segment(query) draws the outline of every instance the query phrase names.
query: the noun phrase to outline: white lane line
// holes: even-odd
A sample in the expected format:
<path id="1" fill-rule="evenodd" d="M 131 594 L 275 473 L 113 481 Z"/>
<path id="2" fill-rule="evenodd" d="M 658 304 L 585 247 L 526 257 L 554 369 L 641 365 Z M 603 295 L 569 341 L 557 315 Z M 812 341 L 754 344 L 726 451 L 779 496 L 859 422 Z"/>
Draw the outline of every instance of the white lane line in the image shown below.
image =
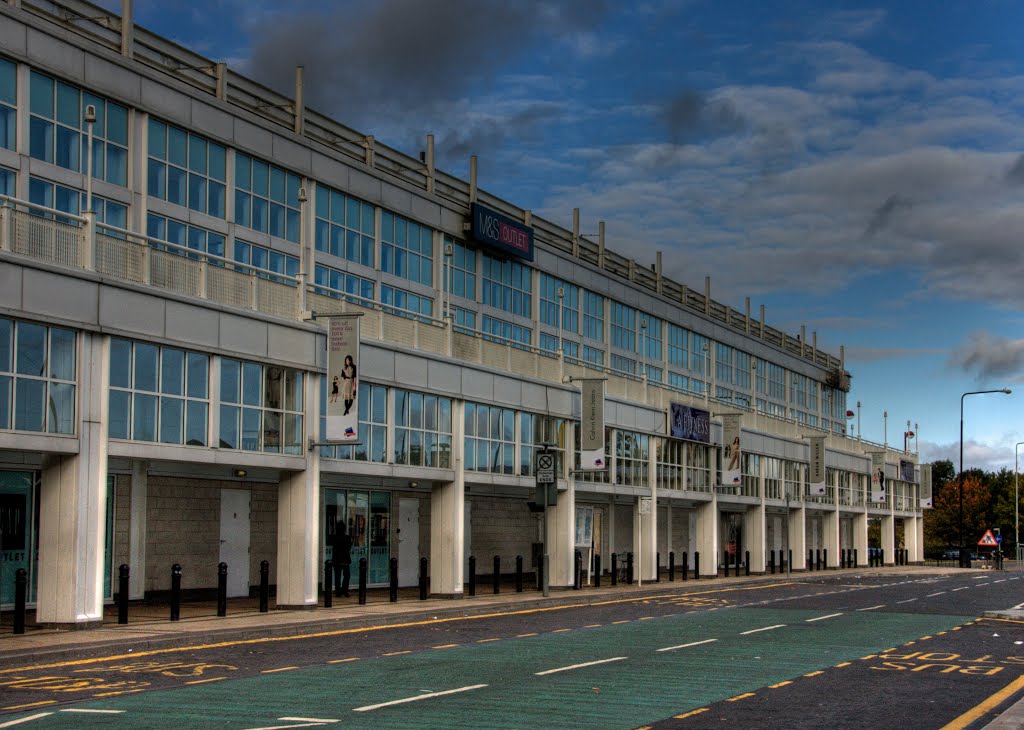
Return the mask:
<path id="1" fill-rule="evenodd" d="M 565 671 L 613 662 L 621 661 L 626 659 L 629 657 L 615 657 L 613 658 L 605 659 L 563 667 L 543 671 L 535 673 L 535 676 L 543 676 Z"/>
<path id="2" fill-rule="evenodd" d="M 291 728 L 312 727 L 322 727 L 329 723 L 319 722 L 313 722 L 311 723 L 294 724 L 271 726 L 267 726 L 255 728 L 248 728 L 245 730 L 287 730 Z"/>
<path id="3" fill-rule="evenodd" d="M 1006 579 L 1002 579 L 994 581 L 994 584 L 1001 583 L 1006 581 Z"/>
<path id="4" fill-rule="evenodd" d="M 975 576 L 970 579 L 974 580 L 982 580 L 987 578 L 988 576 L 983 575 L 981 576 Z"/>
<path id="5" fill-rule="evenodd" d="M 935 593 L 926 595 L 926 597 L 933 597 L 941 595 L 942 595 L 947 591 L 940 591 Z"/>
<path id="6" fill-rule="evenodd" d="M 886 605 L 884 604 L 880 604 L 875 606 L 857 609 L 857 611 L 869 611 L 878 609 L 882 608 Z"/>
<path id="7" fill-rule="evenodd" d="M 980 587 L 989 585 L 991 583 L 985 582 L 987 583 L 980 583 L 976 584 L 976 587 Z"/>
<path id="8" fill-rule="evenodd" d="M 915 598 L 912 598 L 910 599 L 906 599 L 901 601 L 897 601 L 896 603 L 897 605 L 905 603 L 913 602 L 919 599 Z"/>
<path id="9" fill-rule="evenodd" d="M 122 714 L 127 711 L 121 710 L 115 710 L 75 708 L 68 709 L 63 709 L 59 712 L 78 713 L 107 714 Z"/>
<path id="10" fill-rule="evenodd" d="M 784 624 L 778 624 L 780 625 L 775 625 L 751 630 L 743 632 L 740 632 L 740 635 L 747 635 L 764 631 L 771 630 L 787 626 Z"/>
<path id="11" fill-rule="evenodd" d="M 844 615 L 841 613 L 836 613 L 828 615 L 805 620 L 805 622 L 814 622 L 824 620 L 831 618 L 838 617 Z"/>
<path id="12" fill-rule="evenodd" d="M 685 644 L 657 649 L 656 652 L 662 652 L 671 651 L 684 648 L 715 642 L 718 640 L 716 639 L 708 639 L 706 640 L 698 641 Z"/>
<path id="13" fill-rule="evenodd" d="M 0 728 L 6 728 L 45 717 L 54 713 L 48 712 L 43 712 L 22 718 L 10 721 L 4 723 L 0 723 Z"/>
<path id="14" fill-rule="evenodd" d="M 284 721 L 306 722 L 313 723 L 335 723 L 340 721 L 337 719 L 310 718 L 300 717 L 280 717 L 279 720 Z"/>
<path id="15" fill-rule="evenodd" d="M 969 586 L 965 586 L 963 587 L 952 589 L 951 593 L 952 592 L 956 592 L 964 590 L 966 590 L 970 587 Z"/>
<path id="16" fill-rule="evenodd" d="M 426 699 L 459 693 L 487 687 L 487 684 L 477 684 L 454 689 L 424 694 L 392 701 L 370 705 L 352 709 L 356 712 L 365 712 L 385 707 L 414 702 Z"/>

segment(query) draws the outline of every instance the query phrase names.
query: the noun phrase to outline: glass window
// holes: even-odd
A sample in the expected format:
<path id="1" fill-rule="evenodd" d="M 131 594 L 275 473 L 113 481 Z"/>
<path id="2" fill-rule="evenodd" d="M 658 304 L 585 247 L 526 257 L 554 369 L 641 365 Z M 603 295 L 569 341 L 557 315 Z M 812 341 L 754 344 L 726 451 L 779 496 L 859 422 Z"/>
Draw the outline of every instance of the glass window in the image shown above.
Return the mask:
<path id="1" fill-rule="evenodd" d="M 302 372 L 283 368 L 223 358 L 221 362 L 221 426 L 219 442 L 223 448 L 290 454 L 303 454 L 303 423 Z M 235 406 L 241 400 L 242 408 Z"/>
<path id="2" fill-rule="evenodd" d="M 451 399 L 443 397 L 396 389 L 394 420 L 395 424 L 395 443 L 392 451 L 394 463 L 441 468 L 451 468 L 452 424 Z"/>
<path id="3" fill-rule="evenodd" d="M 299 272 L 299 258 L 242 241 L 236 240 L 234 254 L 234 261 L 253 267 L 259 277 L 288 284 L 290 286 L 297 286 L 295 279 Z M 240 269 L 248 274 L 250 269 Z"/>
<path id="4" fill-rule="evenodd" d="M 433 317 L 433 298 L 389 286 L 381 286 L 381 303 L 387 308 L 390 313 L 403 317 L 417 319 L 421 316 L 428 318 Z"/>
<path id="5" fill-rule="evenodd" d="M 520 262 L 497 258 L 485 253 L 482 256 L 482 299 L 484 304 L 527 318 L 532 317 L 532 280 L 531 269 Z"/>
<path id="6" fill-rule="evenodd" d="M 301 180 L 298 176 L 258 159 L 236 152 L 236 196 L 235 223 L 297 243 L 299 235 L 299 217 L 300 211 L 298 197 Z"/>
<path id="7" fill-rule="evenodd" d="M 0 58 L 0 147 L 12 150 L 16 148 L 16 130 L 17 122 L 16 118 L 17 90 L 17 66 L 13 62 Z"/>
<path id="8" fill-rule="evenodd" d="M 485 339 L 521 349 L 529 349 L 532 341 L 532 329 L 487 315 L 483 315 L 481 325 L 481 331 Z"/>
<path id="9" fill-rule="evenodd" d="M 317 184 L 316 199 L 315 244 L 317 249 L 324 252 L 370 268 L 374 268 L 374 243 L 375 227 L 373 206 L 322 185 Z"/>
<path id="10" fill-rule="evenodd" d="M 432 230 L 397 215 L 388 213 L 382 217 L 382 231 L 381 270 L 426 286 L 433 286 L 433 249 Z"/>
<path id="11" fill-rule="evenodd" d="M 477 297 L 476 275 L 477 265 L 477 251 L 447 236 L 444 238 L 445 246 L 452 246 L 452 257 L 446 257 L 447 270 L 446 274 L 445 289 L 449 294 L 475 302 Z"/>
<path id="12" fill-rule="evenodd" d="M 226 187 L 224 183 L 225 148 L 204 138 L 150 117 L 148 129 L 148 194 L 153 196 L 215 217 L 224 218 L 226 213 Z"/>
<path id="13" fill-rule="evenodd" d="M 317 264 L 315 268 L 315 291 L 320 294 L 337 298 L 343 298 L 352 302 L 367 305 L 372 305 L 374 298 L 375 285 L 374 281 L 345 272 Z"/>
<path id="14" fill-rule="evenodd" d="M 75 434 L 77 364 L 76 359 L 76 333 L 71 330 L 0 318 L 0 429 L 67 434 Z"/>

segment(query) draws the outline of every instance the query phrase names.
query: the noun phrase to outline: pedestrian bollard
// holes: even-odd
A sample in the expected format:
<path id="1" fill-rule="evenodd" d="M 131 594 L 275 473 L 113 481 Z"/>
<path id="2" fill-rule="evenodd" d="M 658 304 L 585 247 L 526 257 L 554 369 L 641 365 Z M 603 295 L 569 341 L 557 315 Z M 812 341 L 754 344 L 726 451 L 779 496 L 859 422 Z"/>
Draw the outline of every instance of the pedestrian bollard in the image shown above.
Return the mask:
<path id="1" fill-rule="evenodd" d="M 839 567 L 841 568 L 845 568 L 845 550 L 841 548 L 840 551 L 840 556 Z"/>
<path id="2" fill-rule="evenodd" d="M 260 564 L 259 612 L 266 613 L 269 611 L 269 575 L 270 565 L 268 560 L 262 560 Z"/>
<path id="3" fill-rule="evenodd" d="M 594 586 L 598 588 L 601 586 L 601 558 L 600 554 L 594 554 Z"/>
<path id="4" fill-rule="evenodd" d="M 389 601 L 393 603 L 398 601 L 398 558 L 392 557 L 389 564 Z"/>
<path id="5" fill-rule="evenodd" d="M 613 552 L 611 556 L 611 583 L 612 587 L 617 586 L 618 580 L 618 574 L 617 553 Z"/>
<path id="6" fill-rule="evenodd" d="M 813 549 L 808 549 L 808 562 L 807 569 L 812 572 L 814 568 L 814 553 Z"/>
<path id="7" fill-rule="evenodd" d="M 668 577 L 668 582 L 674 582 L 675 562 L 675 555 L 674 551 L 669 551 Z"/>
<path id="8" fill-rule="evenodd" d="M 699 551 L 694 551 L 694 579 L 698 581 L 700 574 L 700 555 Z"/>
<path id="9" fill-rule="evenodd" d="M 358 569 L 359 573 L 358 598 L 358 605 L 365 605 L 367 597 L 367 581 L 368 575 L 367 562 L 367 558 L 360 558 Z"/>
<path id="10" fill-rule="evenodd" d="M 324 591 L 324 608 L 332 608 L 333 604 L 333 560 L 326 560 L 324 566 L 324 581 L 323 585 Z"/>
<path id="11" fill-rule="evenodd" d="M 515 579 L 515 589 L 517 593 L 523 592 L 523 558 L 520 554 L 516 556 Z"/>
<path id="12" fill-rule="evenodd" d="M 128 624 L 128 604 L 129 582 L 129 566 L 126 564 L 120 564 L 119 569 L 118 610 L 118 624 Z"/>
<path id="13" fill-rule="evenodd" d="M 884 557 L 885 555 L 884 549 L 880 549 L 879 552 L 879 564 L 878 562 L 879 567 L 884 567 L 885 563 Z"/>
<path id="14" fill-rule="evenodd" d="M 828 570 L 828 552 L 827 548 L 822 550 L 822 562 L 824 569 Z"/>
<path id="15" fill-rule="evenodd" d="M 792 562 L 792 549 L 789 549 L 787 555 L 787 560 L 786 564 L 787 568 L 791 570 Z"/>
<path id="16" fill-rule="evenodd" d="M 476 560 L 475 556 L 470 556 L 468 563 L 469 568 L 468 583 L 468 593 L 470 597 L 475 596 L 476 590 Z"/>
<path id="17" fill-rule="evenodd" d="M 420 600 L 426 600 L 428 596 L 428 559 L 425 557 L 421 557 L 419 563 L 419 596 Z"/>
<path id="18" fill-rule="evenodd" d="M 771 574 L 775 574 L 775 551 L 773 548 L 770 552 L 769 563 L 769 569 Z"/>
<path id="19" fill-rule="evenodd" d="M 543 590 L 544 582 L 544 564 L 543 560 L 538 561 L 536 574 L 537 582 L 537 586 L 538 590 Z"/>
<path id="20" fill-rule="evenodd" d="M 682 554 L 681 570 L 682 580 L 685 581 L 688 579 L 688 553 L 684 551 Z"/>
<path id="21" fill-rule="evenodd" d="M 580 551 L 574 551 L 573 576 L 573 590 L 581 590 L 582 557 Z"/>
<path id="22" fill-rule="evenodd" d="M 750 552 L 746 550 L 744 554 L 745 564 L 745 575 L 748 576 L 750 575 Z"/>
<path id="23" fill-rule="evenodd" d="M 730 563 L 728 550 L 724 550 L 723 553 L 724 577 L 728 578 L 729 574 L 729 569 Z"/>
<path id="24" fill-rule="evenodd" d="M 857 567 L 858 563 L 858 551 L 855 547 L 853 550 L 853 567 Z"/>
<path id="25" fill-rule="evenodd" d="M 13 622 L 13 634 L 25 634 L 26 614 L 27 584 L 27 571 L 23 568 L 18 568 L 15 573 L 15 604 Z"/>
<path id="26" fill-rule="evenodd" d="M 227 575 L 228 567 L 225 562 L 218 563 L 218 578 L 217 601 L 217 616 L 222 617 L 226 616 L 227 600 Z"/>
<path id="27" fill-rule="evenodd" d="M 176 563 L 172 565 L 171 576 L 170 621 L 178 621 L 180 617 L 181 582 L 182 566 Z"/>
<path id="28" fill-rule="evenodd" d="M 493 572 L 492 576 L 493 594 L 498 595 L 500 592 L 501 570 L 501 561 L 500 556 L 495 555 L 493 561 Z"/>
<path id="29" fill-rule="evenodd" d="M 660 582 L 661 563 L 660 562 L 660 551 L 656 551 L 655 576 L 654 582 Z"/>
<path id="30" fill-rule="evenodd" d="M 634 560 L 632 552 L 627 552 L 627 583 L 631 586 L 634 582 Z"/>

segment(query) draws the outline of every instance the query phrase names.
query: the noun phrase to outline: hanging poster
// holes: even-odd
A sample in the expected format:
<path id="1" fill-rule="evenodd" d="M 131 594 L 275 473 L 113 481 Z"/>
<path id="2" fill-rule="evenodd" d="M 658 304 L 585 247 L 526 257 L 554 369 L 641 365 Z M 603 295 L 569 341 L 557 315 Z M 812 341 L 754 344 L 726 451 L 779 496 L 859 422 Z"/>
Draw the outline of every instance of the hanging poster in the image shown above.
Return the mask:
<path id="1" fill-rule="evenodd" d="M 604 379 L 582 379 L 581 384 L 581 420 L 580 471 L 601 471 L 606 469 L 604 421 L 603 414 L 605 383 Z"/>
<path id="2" fill-rule="evenodd" d="M 808 437 L 810 444 L 810 462 L 809 485 L 808 494 L 818 496 L 824 496 L 826 492 L 825 442 L 825 436 L 813 436 Z"/>
<path id="3" fill-rule="evenodd" d="M 872 452 L 871 457 L 872 465 L 870 502 L 875 503 L 882 503 L 886 502 L 885 452 Z"/>
<path id="4" fill-rule="evenodd" d="M 742 452 L 740 439 L 741 427 L 741 416 L 737 414 L 724 414 L 723 419 L 723 459 L 722 486 L 740 486 L 742 482 L 741 456 Z"/>
<path id="5" fill-rule="evenodd" d="M 920 464 L 920 505 L 922 509 L 933 509 L 932 494 L 932 464 Z"/>
<path id="6" fill-rule="evenodd" d="M 359 314 L 328 317 L 327 346 L 327 376 L 326 441 L 356 442 L 358 438 L 358 414 L 359 330 Z"/>
<path id="7" fill-rule="evenodd" d="M 575 540 L 575 546 L 578 548 L 590 548 L 593 541 L 593 526 L 594 508 L 591 506 L 577 506 L 576 511 Z"/>

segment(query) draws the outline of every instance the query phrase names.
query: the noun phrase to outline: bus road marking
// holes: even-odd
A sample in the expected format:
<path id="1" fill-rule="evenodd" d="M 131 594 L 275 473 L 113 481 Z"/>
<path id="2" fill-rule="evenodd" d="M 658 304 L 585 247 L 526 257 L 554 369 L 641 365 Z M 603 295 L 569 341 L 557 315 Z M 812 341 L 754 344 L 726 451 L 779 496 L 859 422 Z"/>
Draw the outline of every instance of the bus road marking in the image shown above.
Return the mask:
<path id="1" fill-rule="evenodd" d="M 807 619 L 806 622 L 814 622 L 828 619 L 844 615 L 841 613 L 835 613 L 829 615 L 817 617 L 815 618 Z"/>
<path id="2" fill-rule="evenodd" d="M 885 607 L 885 604 L 880 604 L 875 606 L 857 609 L 857 611 L 869 611 L 879 609 Z"/>
<path id="3" fill-rule="evenodd" d="M 4 723 L 0 723 L 0 728 L 6 728 L 45 717 L 53 714 L 49 712 L 37 713 L 37 714 L 14 720 L 9 721 Z"/>
<path id="4" fill-rule="evenodd" d="M 426 699 L 480 689 L 489 686 L 486 684 L 477 684 L 453 689 L 423 694 L 397 700 L 354 708 L 353 712 L 365 712 L 396 705 L 414 702 Z"/>
<path id="5" fill-rule="evenodd" d="M 897 605 L 905 603 L 913 602 L 919 599 L 915 598 L 917 597 L 913 598 L 907 599 L 901 601 L 897 601 L 896 603 Z"/>
<path id="6" fill-rule="evenodd" d="M 772 685 L 768 687 L 773 689 L 780 688 L 793 683 L 791 680 L 786 680 Z"/>
<path id="7" fill-rule="evenodd" d="M 926 595 L 926 597 L 933 597 L 941 595 L 942 595 L 947 591 L 940 591 L 935 593 Z"/>
<path id="8" fill-rule="evenodd" d="M 629 657 L 614 657 L 600 660 L 572 665 L 558 668 L 536 672 L 534 676 L 544 676 L 560 672 L 613 662 L 621 661 L 626 659 Z"/>
<path id="9" fill-rule="evenodd" d="M 747 635 L 765 631 L 773 630 L 779 628 L 785 627 L 785 624 L 780 624 L 776 625 L 750 630 L 744 632 L 740 632 L 740 635 Z"/>
<path id="10" fill-rule="evenodd" d="M 684 719 L 709 711 L 707 707 L 694 710 L 684 714 L 674 716 L 674 719 Z"/>
<path id="11" fill-rule="evenodd" d="M 60 712 L 91 714 L 122 714 L 126 712 L 125 710 L 97 709 L 77 708 L 61 709 Z"/>
<path id="12" fill-rule="evenodd" d="M 716 642 L 718 639 L 708 639 L 706 640 L 698 641 L 685 644 L 657 649 L 656 652 L 665 652 L 710 643 Z"/>

